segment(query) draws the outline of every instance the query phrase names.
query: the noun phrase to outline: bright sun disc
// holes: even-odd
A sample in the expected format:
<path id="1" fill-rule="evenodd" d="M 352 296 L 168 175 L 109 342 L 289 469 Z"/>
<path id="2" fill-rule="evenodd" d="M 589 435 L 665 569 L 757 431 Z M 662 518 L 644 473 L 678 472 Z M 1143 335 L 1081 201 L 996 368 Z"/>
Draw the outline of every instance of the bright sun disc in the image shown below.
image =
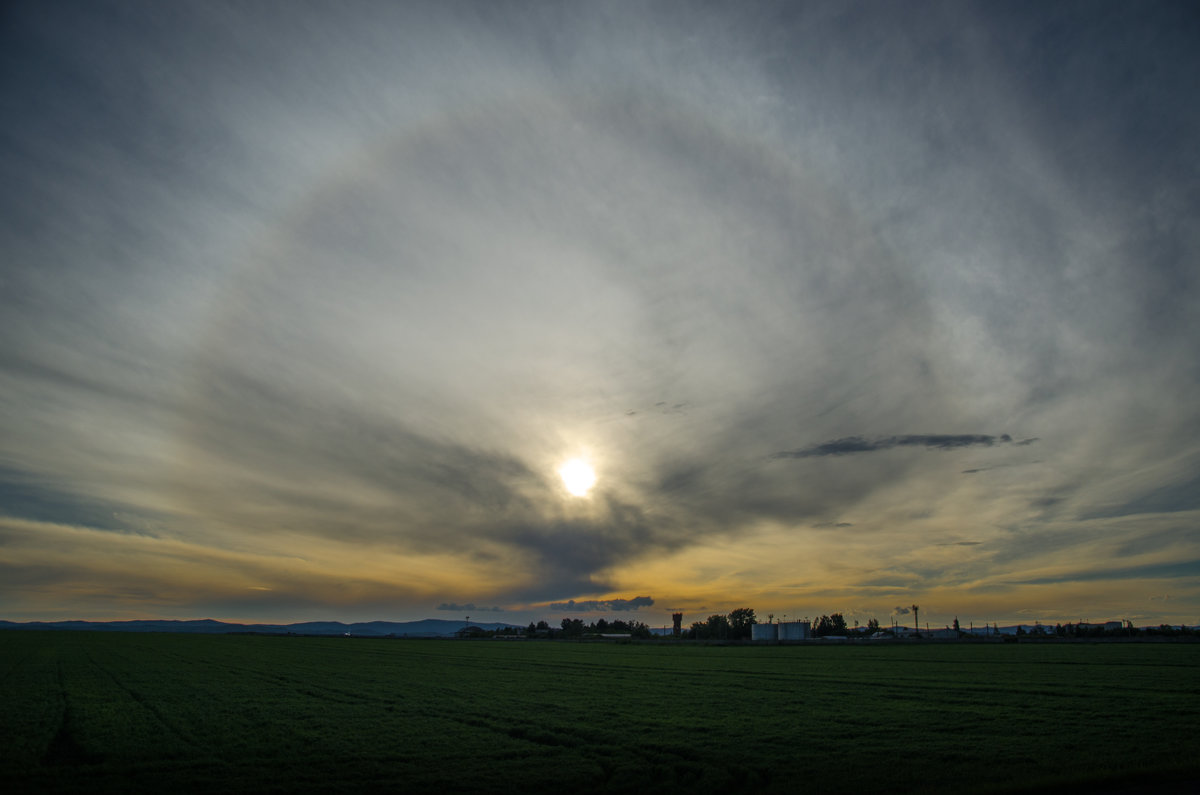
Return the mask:
<path id="1" fill-rule="evenodd" d="M 575 496 L 584 497 L 596 481 L 595 473 L 591 466 L 581 459 L 573 459 L 563 464 L 558 471 L 568 492 Z"/>

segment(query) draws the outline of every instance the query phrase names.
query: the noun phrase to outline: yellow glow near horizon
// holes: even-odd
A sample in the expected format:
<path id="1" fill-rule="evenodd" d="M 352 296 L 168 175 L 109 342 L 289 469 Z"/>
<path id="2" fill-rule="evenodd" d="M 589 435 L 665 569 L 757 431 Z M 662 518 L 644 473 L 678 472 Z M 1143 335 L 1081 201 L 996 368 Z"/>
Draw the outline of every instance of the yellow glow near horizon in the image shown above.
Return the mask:
<path id="1" fill-rule="evenodd" d="M 568 492 L 574 496 L 581 497 L 586 496 L 596 481 L 596 476 L 594 470 L 585 460 L 577 458 L 568 461 L 559 468 L 558 472 Z"/>

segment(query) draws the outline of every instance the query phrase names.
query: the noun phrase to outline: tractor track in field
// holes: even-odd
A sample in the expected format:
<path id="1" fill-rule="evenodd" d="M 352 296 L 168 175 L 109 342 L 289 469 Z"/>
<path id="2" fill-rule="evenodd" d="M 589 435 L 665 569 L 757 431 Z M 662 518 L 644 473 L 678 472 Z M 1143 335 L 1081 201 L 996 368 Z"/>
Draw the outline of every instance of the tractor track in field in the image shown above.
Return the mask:
<path id="1" fill-rule="evenodd" d="M 600 768 L 596 791 L 603 791 L 621 768 L 609 756 L 609 749 L 624 745 L 624 739 L 608 733 L 555 726 L 549 727 L 533 721 L 519 721 L 470 716 L 458 716 L 439 713 L 435 716 L 477 730 L 481 729 L 547 749 L 574 751 Z M 683 744 L 647 741 L 634 748 L 624 748 L 625 760 L 637 759 L 634 768 L 645 770 L 653 766 L 667 767 L 684 781 L 697 770 L 712 761 L 708 752 L 691 748 Z M 772 775 L 769 770 L 738 767 L 735 759 L 730 759 L 728 764 L 730 771 L 740 771 L 734 780 L 747 780 L 754 776 L 753 790 L 760 789 L 769 784 Z M 744 791 L 733 785 L 731 792 Z"/>
<path id="2" fill-rule="evenodd" d="M 69 694 L 66 684 L 61 661 L 56 663 L 56 680 L 59 694 L 62 698 L 63 704 L 59 725 L 42 755 L 41 764 L 52 767 L 81 765 L 100 761 L 99 757 L 87 751 L 78 740 L 74 717 Z"/>
<path id="3" fill-rule="evenodd" d="M 141 707 L 147 710 L 164 729 L 169 734 L 190 748 L 198 749 L 202 746 L 172 723 L 154 701 L 126 684 L 110 670 L 98 662 L 86 647 L 84 653 L 90 663 L 112 681 L 115 686 L 126 694 Z"/>
<path id="4" fill-rule="evenodd" d="M 315 686 L 308 680 L 291 677 L 255 668 L 237 666 L 222 662 L 209 661 L 205 667 L 226 672 L 238 677 L 248 677 L 262 681 L 284 686 L 293 692 L 333 703 L 356 705 L 363 704 L 386 703 L 357 691 L 329 686 Z M 194 662 L 180 655 L 172 655 L 177 659 Z M 404 698 L 399 694 L 395 694 L 395 699 Z"/>
<path id="5" fill-rule="evenodd" d="M 15 662 L 8 666 L 0 676 L 0 684 L 6 683 L 9 679 L 11 675 L 28 661 L 34 657 L 34 652 L 30 651 Z"/>

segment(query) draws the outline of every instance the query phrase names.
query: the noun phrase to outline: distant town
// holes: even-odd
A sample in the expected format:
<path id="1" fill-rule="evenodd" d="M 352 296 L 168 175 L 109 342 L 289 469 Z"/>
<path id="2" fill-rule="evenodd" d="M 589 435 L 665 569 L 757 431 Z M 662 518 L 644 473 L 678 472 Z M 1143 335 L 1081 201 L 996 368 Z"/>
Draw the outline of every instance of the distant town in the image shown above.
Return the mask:
<path id="1" fill-rule="evenodd" d="M 639 620 L 599 618 L 586 623 L 580 618 L 562 618 L 556 627 L 543 619 L 524 626 L 500 622 L 472 622 L 468 615 L 461 620 L 431 619 L 403 622 L 379 621 L 351 623 L 333 622 L 305 622 L 289 624 L 243 624 L 210 620 L 163 620 L 22 622 L 0 621 L 0 630 L 167 632 L 199 634 L 245 634 L 395 638 L 492 638 L 506 640 L 610 640 L 736 642 L 765 644 L 816 641 L 825 642 L 1006 641 L 1173 639 L 1200 640 L 1200 626 L 1164 625 L 1135 627 L 1129 620 L 1084 621 L 1049 624 L 1040 623 L 1007 625 L 954 619 L 951 624 L 939 626 L 900 623 L 894 619 L 887 626 L 872 618 L 865 624 L 849 624 L 841 613 L 796 619 L 770 614 L 760 620 L 752 608 L 739 608 L 727 614 L 714 614 L 684 627 L 684 613 L 672 613 L 672 624 L 653 627 Z"/>
<path id="2" fill-rule="evenodd" d="M 540 620 L 523 628 L 514 627 L 486 630 L 468 623 L 457 634 L 468 637 L 577 638 L 643 639 L 668 638 L 680 640 L 774 642 L 819 640 L 828 642 L 869 640 L 876 641 L 929 639 L 952 640 L 1082 639 L 1172 637 L 1200 637 L 1200 627 L 1163 624 L 1151 627 L 1135 627 L 1127 620 L 1046 624 L 1041 623 L 1000 626 L 996 623 L 962 624 L 956 617 L 951 624 L 940 627 L 907 626 L 894 621 L 886 626 L 872 618 L 865 624 L 849 625 L 841 613 L 793 620 L 768 614 L 765 621 L 760 621 L 752 608 L 739 608 L 727 614 L 714 614 L 683 628 L 683 613 L 673 613 L 671 627 L 652 628 L 639 621 L 598 619 L 586 624 L 580 619 L 563 618 L 558 628 Z M 914 606 L 913 615 L 919 615 L 919 606 Z"/>

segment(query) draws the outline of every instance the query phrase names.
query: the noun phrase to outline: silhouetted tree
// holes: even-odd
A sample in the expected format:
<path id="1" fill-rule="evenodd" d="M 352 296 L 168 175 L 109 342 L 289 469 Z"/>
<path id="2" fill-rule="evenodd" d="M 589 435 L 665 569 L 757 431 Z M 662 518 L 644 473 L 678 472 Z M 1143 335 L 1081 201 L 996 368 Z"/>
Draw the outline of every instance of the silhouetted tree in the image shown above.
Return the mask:
<path id="1" fill-rule="evenodd" d="M 914 624 L 915 634 L 920 637 L 919 628 L 919 605 L 914 604 L 910 607 L 914 615 Z"/>
<path id="2" fill-rule="evenodd" d="M 729 626 L 730 636 L 735 639 L 750 639 L 752 632 L 751 627 L 758 622 L 756 620 L 755 611 L 751 608 L 740 608 L 732 611 L 727 618 L 727 622 Z"/>
<path id="3" fill-rule="evenodd" d="M 634 621 L 628 622 L 628 630 L 633 637 L 641 639 L 648 639 L 653 636 L 648 625 L 642 622 Z"/>
<path id="4" fill-rule="evenodd" d="M 707 623 L 710 637 L 720 639 L 727 639 L 730 634 L 730 628 L 728 619 L 725 615 L 714 614 L 707 619 Z"/>
<path id="5" fill-rule="evenodd" d="M 730 625 L 727 617 L 719 614 L 713 614 L 705 622 L 694 622 L 688 636 L 694 639 L 727 639 L 730 635 Z"/>
<path id="6" fill-rule="evenodd" d="M 841 635 L 847 633 L 847 625 L 842 614 L 838 613 L 830 615 L 821 615 L 814 623 L 812 632 L 815 637 L 820 637 L 832 635 Z"/>

